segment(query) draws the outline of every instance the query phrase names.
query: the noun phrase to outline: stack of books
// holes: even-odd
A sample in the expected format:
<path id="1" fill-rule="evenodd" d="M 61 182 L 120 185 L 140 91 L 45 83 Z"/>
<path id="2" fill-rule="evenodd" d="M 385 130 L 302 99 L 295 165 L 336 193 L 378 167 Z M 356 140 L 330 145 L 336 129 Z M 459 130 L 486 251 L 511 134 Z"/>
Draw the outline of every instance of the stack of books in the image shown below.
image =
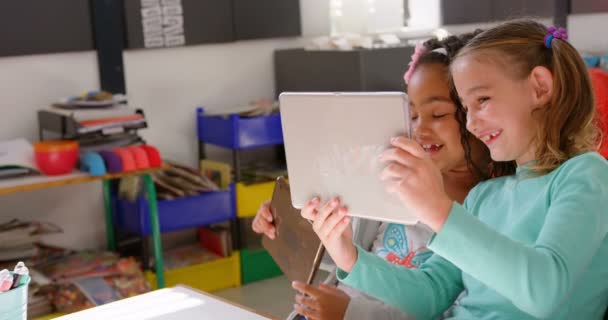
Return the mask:
<path id="1" fill-rule="evenodd" d="M 80 151 L 97 151 L 127 146 L 143 142 L 142 138 L 137 134 L 137 130 L 148 127 L 143 111 L 129 106 L 126 96 L 104 92 L 95 91 L 80 96 L 68 98 L 55 103 L 38 113 L 40 131 L 42 140 L 55 139 L 70 139 L 79 141 Z"/>

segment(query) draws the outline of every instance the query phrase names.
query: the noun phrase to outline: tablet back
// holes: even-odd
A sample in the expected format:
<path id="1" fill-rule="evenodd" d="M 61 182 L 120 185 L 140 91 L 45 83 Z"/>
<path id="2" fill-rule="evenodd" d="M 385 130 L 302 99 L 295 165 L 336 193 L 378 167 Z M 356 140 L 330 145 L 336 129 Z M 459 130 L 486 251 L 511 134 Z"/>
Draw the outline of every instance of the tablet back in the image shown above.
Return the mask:
<path id="1" fill-rule="evenodd" d="M 378 156 L 389 147 L 391 137 L 402 135 L 410 136 L 410 117 L 406 93 L 398 92 L 364 93 L 282 93 L 279 98 L 287 165 L 293 206 L 301 209 L 313 196 L 319 196 L 325 200 L 338 195 L 349 208 L 350 215 L 376 220 L 389 221 L 413 225 L 417 220 L 414 216 L 408 213 L 396 197 L 387 193 L 379 176 L 385 164 L 378 161 Z"/>

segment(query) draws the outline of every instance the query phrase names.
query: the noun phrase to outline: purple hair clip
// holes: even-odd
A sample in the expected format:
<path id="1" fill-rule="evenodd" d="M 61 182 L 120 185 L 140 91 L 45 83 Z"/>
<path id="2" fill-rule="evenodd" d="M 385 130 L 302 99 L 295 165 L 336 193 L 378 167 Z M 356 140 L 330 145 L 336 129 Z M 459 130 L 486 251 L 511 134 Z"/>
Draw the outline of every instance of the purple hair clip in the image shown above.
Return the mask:
<path id="1" fill-rule="evenodd" d="M 406 84 L 408 84 L 411 78 L 421 56 L 425 54 L 427 50 L 426 49 L 422 43 L 418 43 L 415 47 L 415 50 L 411 57 L 411 60 L 409 64 L 409 68 L 408 69 L 404 75 L 404 80 Z"/>
<path id="2" fill-rule="evenodd" d="M 557 28 L 553 26 L 552 26 L 548 28 L 548 32 L 544 39 L 544 43 L 546 47 L 550 49 L 552 48 L 552 44 L 551 44 L 553 39 L 559 39 L 565 41 L 569 38 L 568 37 L 566 29 L 562 28 Z"/>

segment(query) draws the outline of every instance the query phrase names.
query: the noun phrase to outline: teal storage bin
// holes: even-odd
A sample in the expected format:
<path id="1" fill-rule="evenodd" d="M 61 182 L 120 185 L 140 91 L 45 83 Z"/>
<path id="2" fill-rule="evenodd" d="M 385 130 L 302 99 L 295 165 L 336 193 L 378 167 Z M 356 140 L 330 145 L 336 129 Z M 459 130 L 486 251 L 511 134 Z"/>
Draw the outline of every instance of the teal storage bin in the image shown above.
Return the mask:
<path id="1" fill-rule="evenodd" d="M 26 320 L 27 318 L 28 289 L 30 277 L 25 275 L 25 284 L 22 285 L 14 289 L 1 293 L 0 294 L 0 320 Z"/>

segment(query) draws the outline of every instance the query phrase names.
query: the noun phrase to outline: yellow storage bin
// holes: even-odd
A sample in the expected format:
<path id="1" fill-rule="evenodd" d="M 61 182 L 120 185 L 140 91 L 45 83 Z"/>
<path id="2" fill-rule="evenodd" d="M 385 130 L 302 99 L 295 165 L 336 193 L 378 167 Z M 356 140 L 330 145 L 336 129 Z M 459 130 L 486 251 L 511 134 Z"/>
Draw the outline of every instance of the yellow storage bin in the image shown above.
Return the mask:
<path id="1" fill-rule="evenodd" d="M 241 286 L 240 255 L 239 251 L 234 251 L 231 257 L 220 259 L 205 263 L 167 271 L 165 273 L 165 287 L 171 287 L 179 284 L 183 284 L 207 292 L 215 291 L 232 287 Z M 146 271 L 145 275 L 148 282 L 154 289 L 157 289 L 156 275 L 150 271 Z"/>
<path id="2" fill-rule="evenodd" d="M 55 314 L 51 314 L 44 316 L 35 318 L 32 320 L 50 320 L 66 315 L 63 313 L 53 313 Z"/>
<path id="3" fill-rule="evenodd" d="M 236 188 L 237 217 L 243 218 L 254 217 L 258 210 L 260 205 L 265 201 L 271 199 L 274 188 L 275 181 L 270 181 L 270 182 L 246 185 L 242 183 L 237 183 Z"/>

